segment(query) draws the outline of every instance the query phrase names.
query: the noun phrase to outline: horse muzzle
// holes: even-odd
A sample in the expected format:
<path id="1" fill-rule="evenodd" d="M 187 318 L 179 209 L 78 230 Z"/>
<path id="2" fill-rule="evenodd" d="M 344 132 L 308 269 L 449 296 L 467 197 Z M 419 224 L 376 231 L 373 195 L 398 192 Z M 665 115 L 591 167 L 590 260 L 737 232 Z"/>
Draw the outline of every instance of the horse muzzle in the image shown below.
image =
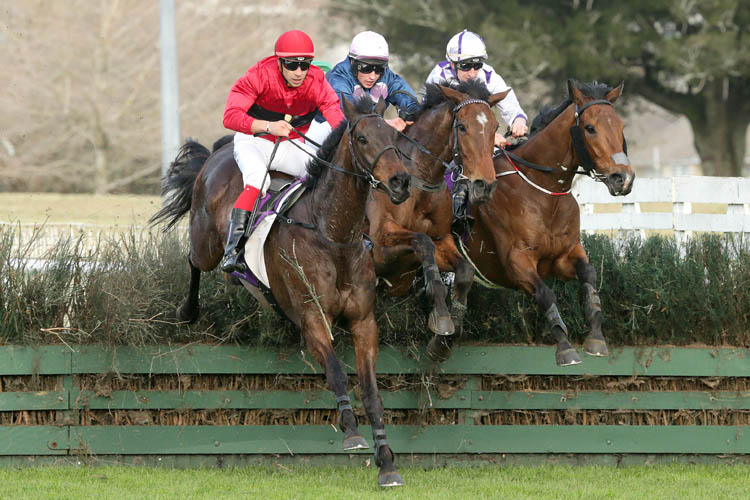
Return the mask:
<path id="1" fill-rule="evenodd" d="M 635 174 L 627 172 L 616 172 L 607 176 L 605 182 L 611 195 L 614 196 L 624 196 L 629 194 L 632 190 Z"/>
<path id="2" fill-rule="evenodd" d="M 391 202 L 397 205 L 402 203 L 408 199 L 410 195 L 410 182 L 411 176 L 407 173 L 400 173 L 392 176 L 388 181 L 388 194 Z"/>
<path id="3" fill-rule="evenodd" d="M 469 196 L 470 203 L 474 205 L 480 205 L 489 201 L 497 185 L 497 180 L 490 183 L 488 183 L 480 178 L 470 183 Z"/>

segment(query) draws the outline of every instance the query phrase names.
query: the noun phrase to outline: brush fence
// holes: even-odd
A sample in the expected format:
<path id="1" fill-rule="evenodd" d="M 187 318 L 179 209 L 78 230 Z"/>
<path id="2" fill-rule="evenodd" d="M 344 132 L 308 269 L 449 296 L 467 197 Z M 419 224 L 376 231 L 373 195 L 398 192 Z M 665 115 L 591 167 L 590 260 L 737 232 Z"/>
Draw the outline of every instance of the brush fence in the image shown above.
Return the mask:
<path id="1" fill-rule="evenodd" d="M 506 460 L 510 457 L 559 457 L 621 460 L 640 456 L 650 461 L 689 454 L 694 459 L 745 460 L 750 452 L 750 349 L 738 348 L 693 348 L 659 347 L 617 349 L 607 358 L 585 357 L 583 364 L 563 368 L 555 366 L 553 347 L 480 345 L 455 348 L 452 358 L 438 367 L 431 366 L 418 350 L 383 347 L 378 360 L 378 376 L 385 407 L 389 443 L 404 462 L 436 463 L 441 456 L 456 460 Z M 60 459 L 126 461 L 138 457 L 141 462 L 223 464 L 233 460 L 279 460 L 290 457 L 366 463 L 371 451 L 343 452 L 341 433 L 336 430 L 335 398 L 327 391 L 320 367 L 303 350 L 277 351 L 238 347 L 190 345 L 108 348 L 97 346 L 1 346 L 0 356 L 0 462 L 18 464 Z M 350 374 L 350 391 L 363 435 L 370 441 L 371 433 L 360 402 L 352 352 L 346 350 L 341 358 Z"/>

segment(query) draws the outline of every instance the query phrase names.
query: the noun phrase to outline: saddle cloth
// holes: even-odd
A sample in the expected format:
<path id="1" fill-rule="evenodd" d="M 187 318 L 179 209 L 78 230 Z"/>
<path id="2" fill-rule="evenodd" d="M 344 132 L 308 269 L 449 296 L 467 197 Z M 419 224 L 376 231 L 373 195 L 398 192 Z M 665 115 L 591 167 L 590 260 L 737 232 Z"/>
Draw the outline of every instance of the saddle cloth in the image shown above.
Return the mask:
<path id="1" fill-rule="evenodd" d="M 270 289 L 264 258 L 264 244 L 269 233 L 278 216 L 290 208 L 304 191 L 302 180 L 298 179 L 283 187 L 284 191 L 272 201 L 271 206 L 266 206 L 266 199 L 262 205 L 263 210 L 258 213 L 251 233 L 247 239 L 244 249 L 244 258 L 250 272 L 241 274 L 235 273 L 238 277 L 257 287 L 259 281 L 266 289 Z M 273 194 L 266 196 L 270 200 Z"/>

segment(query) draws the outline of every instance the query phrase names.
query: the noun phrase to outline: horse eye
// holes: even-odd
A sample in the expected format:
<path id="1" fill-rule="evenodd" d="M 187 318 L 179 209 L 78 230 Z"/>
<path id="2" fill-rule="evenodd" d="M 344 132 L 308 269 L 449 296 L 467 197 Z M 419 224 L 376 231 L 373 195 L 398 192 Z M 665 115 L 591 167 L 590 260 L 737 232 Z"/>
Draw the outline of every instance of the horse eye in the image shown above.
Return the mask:
<path id="1" fill-rule="evenodd" d="M 358 135 L 357 137 L 357 141 L 362 144 L 367 144 L 368 142 L 366 137 L 362 135 Z"/>
<path id="2" fill-rule="evenodd" d="M 457 129 L 461 132 L 465 133 L 466 131 L 466 126 L 460 123 L 457 125 Z"/>
<path id="3" fill-rule="evenodd" d="M 588 124 L 584 127 L 586 131 L 592 134 L 596 133 L 596 130 L 594 126 L 589 124 Z"/>

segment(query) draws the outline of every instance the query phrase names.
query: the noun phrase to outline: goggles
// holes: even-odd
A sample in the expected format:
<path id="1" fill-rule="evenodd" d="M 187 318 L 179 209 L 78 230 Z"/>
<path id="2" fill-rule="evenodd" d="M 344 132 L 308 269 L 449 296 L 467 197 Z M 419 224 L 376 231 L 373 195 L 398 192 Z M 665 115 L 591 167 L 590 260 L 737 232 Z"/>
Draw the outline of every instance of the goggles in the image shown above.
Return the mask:
<path id="1" fill-rule="evenodd" d="M 379 75 L 383 75 L 385 71 L 386 67 L 383 63 L 383 65 L 361 63 L 357 63 L 356 67 L 359 73 L 368 74 L 374 72 Z"/>
<path id="2" fill-rule="evenodd" d="M 290 71 L 295 71 L 300 68 L 304 71 L 308 71 L 311 64 L 312 59 L 297 60 L 293 60 L 281 58 L 281 62 L 286 69 Z"/>
<path id="3" fill-rule="evenodd" d="M 455 64 L 457 69 L 462 71 L 479 70 L 483 67 L 483 62 L 457 62 Z"/>

